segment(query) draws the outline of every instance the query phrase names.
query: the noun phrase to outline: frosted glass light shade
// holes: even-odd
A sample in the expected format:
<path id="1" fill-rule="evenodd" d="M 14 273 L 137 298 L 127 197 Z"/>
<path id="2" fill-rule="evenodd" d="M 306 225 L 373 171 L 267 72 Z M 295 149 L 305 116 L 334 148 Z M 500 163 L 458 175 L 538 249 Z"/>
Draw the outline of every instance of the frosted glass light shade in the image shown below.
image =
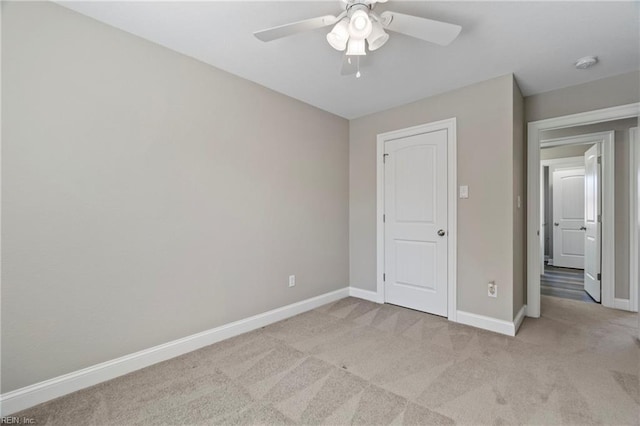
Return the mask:
<path id="1" fill-rule="evenodd" d="M 386 33 L 380 23 L 376 21 L 372 23 L 372 29 L 371 33 L 367 38 L 368 45 L 370 51 L 375 51 L 381 47 L 387 42 L 389 38 L 389 34 Z"/>
<path id="2" fill-rule="evenodd" d="M 348 43 L 348 47 L 347 50 L 346 55 L 358 56 L 362 55 L 366 55 L 365 43 L 365 39 L 357 39 L 351 38 Z"/>
<path id="3" fill-rule="evenodd" d="M 349 30 L 348 32 L 349 24 L 345 18 L 337 23 L 334 27 L 331 32 L 328 33 L 326 37 L 329 44 L 335 49 L 341 51 L 345 50 L 347 43 L 349 39 Z"/>
<path id="4" fill-rule="evenodd" d="M 368 13 L 363 10 L 356 10 L 350 17 L 349 27 L 348 30 L 351 37 L 352 38 L 363 40 L 367 38 L 371 34 L 372 28 L 372 24 L 371 20 L 368 15 Z"/>

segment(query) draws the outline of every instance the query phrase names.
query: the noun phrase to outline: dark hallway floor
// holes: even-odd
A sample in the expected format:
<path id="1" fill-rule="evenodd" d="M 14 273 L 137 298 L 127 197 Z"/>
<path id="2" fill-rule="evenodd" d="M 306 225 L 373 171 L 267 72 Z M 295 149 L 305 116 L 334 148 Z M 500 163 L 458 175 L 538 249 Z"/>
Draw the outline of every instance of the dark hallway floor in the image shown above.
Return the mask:
<path id="1" fill-rule="evenodd" d="M 543 275 L 541 275 L 541 294 L 568 299 L 583 301 L 589 303 L 596 303 L 587 293 L 584 289 L 584 271 L 581 269 L 564 268 L 545 265 L 545 270 Z"/>

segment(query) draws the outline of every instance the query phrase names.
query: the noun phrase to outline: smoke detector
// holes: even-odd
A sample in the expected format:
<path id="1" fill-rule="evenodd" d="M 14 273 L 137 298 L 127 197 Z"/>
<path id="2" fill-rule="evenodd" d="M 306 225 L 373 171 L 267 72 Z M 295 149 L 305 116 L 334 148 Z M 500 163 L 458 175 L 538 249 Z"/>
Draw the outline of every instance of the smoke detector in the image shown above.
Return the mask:
<path id="1" fill-rule="evenodd" d="M 587 56 L 577 60 L 575 64 L 576 69 L 587 69 L 591 67 L 597 63 L 598 62 L 598 58 L 594 56 Z"/>

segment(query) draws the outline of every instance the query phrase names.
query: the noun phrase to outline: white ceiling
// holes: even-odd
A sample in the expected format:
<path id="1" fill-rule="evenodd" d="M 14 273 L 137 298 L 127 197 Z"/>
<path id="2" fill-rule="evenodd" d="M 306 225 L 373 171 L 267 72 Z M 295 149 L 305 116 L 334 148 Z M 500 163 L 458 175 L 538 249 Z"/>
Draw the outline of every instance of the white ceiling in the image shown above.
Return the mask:
<path id="1" fill-rule="evenodd" d="M 325 35 L 331 28 L 317 30 L 264 44 L 252 36 L 253 31 L 325 14 L 338 14 L 342 8 L 340 1 L 256 2 L 235 1 L 189 2 L 124 2 L 104 1 L 82 2 L 58 2 L 64 6 L 287 95 L 349 119 L 386 109 L 494 77 L 513 72 L 525 96 L 640 69 L 640 2 L 410 2 L 393 0 L 375 7 L 377 11 L 391 10 L 458 24 L 463 27 L 460 37 L 448 47 L 442 47 L 395 33 L 381 49 L 367 55 L 362 78 L 340 75 L 342 52 L 335 51 L 326 43 Z M 588 55 L 597 55 L 601 62 L 590 70 L 577 70 L 572 66 L 576 59 Z"/>

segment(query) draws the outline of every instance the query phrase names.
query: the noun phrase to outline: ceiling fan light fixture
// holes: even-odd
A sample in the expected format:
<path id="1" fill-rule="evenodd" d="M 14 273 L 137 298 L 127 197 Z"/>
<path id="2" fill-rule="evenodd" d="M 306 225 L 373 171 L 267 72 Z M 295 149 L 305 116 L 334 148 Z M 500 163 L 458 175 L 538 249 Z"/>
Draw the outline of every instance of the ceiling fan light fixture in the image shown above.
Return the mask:
<path id="1" fill-rule="evenodd" d="M 390 37 L 386 31 L 402 34 L 442 46 L 446 46 L 455 40 L 463 28 L 459 25 L 386 10 L 379 14 L 374 11 L 376 4 L 385 2 L 388 0 L 340 0 L 342 4 L 342 11 L 336 15 L 325 15 L 280 25 L 253 33 L 257 39 L 266 42 L 283 38 L 294 34 L 334 26 L 329 33 L 325 35 L 327 42 L 335 49 L 339 51 L 345 51 L 341 75 L 347 75 L 355 73 L 357 78 L 361 75 L 359 68 L 362 56 L 367 55 L 367 49 L 371 52 L 377 50 L 387 43 Z M 353 64 L 354 60 L 357 65 L 354 70 Z"/>
<path id="2" fill-rule="evenodd" d="M 339 51 L 345 50 L 347 43 L 349 39 L 349 24 L 347 20 L 343 19 L 336 24 L 332 30 L 332 31 L 327 34 L 326 38 L 329 44 L 335 49 Z"/>
<path id="3" fill-rule="evenodd" d="M 365 39 L 357 39 L 351 38 L 348 42 L 348 46 L 347 50 L 346 55 L 351 56 L 359 56 L 366 55 L 365 43 Z"/>
<path id="4" fill-rule="evenodd" d="M 373 25 L 371 20 L 365 10 L 359 9 L 351 14 L 350 19 L 348 30 L 351 37 L 352 38 L 363 40 L 367 38 L 371 33 Z"/>
<path id="5" fill-rule="evenodd" d="M 368 45 L 370 51 L 374 51 L 378 49 L 384 45 L 389 39 L 389 35 L 384 30 L 382 26 L 379 22 L 376 21 L 372 23 L 372 29 L 371 33 L 367 38 Z"/>

